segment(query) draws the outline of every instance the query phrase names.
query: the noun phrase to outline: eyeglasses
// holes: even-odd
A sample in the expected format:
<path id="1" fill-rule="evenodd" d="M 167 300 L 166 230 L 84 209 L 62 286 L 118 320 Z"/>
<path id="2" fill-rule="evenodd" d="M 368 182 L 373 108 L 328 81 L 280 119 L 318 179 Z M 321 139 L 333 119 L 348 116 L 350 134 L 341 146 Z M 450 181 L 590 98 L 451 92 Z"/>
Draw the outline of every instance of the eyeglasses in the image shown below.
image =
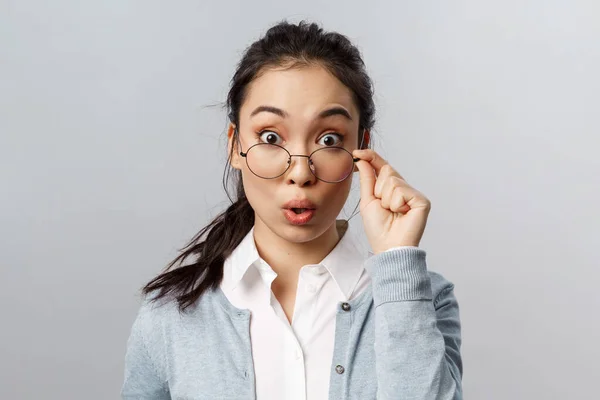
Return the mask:
<path id="1" fill-rule="evenodd" d="M 259 143 L 251 146 L 245 153 L 240 151 L 240 155 L 245 158 L 248 167 L 252 173 L 261 178 L 268 179 L 274 179 L 284 174 L 289 168 L 291 164 L 291 158 L 294 156 L 307 158 L 310 170 L 315 177 L 322 181 L 330 183 L 338 183 L 344 181 L 354 171 L 354 163 L 360 160 L 360 158 L 353 157 L 351 153 L 344 148 L 332 146 L 320 148 L 314 151 L 309 155 L 292 155 L 283 147 L 275 144 L 267 143 Z"/>

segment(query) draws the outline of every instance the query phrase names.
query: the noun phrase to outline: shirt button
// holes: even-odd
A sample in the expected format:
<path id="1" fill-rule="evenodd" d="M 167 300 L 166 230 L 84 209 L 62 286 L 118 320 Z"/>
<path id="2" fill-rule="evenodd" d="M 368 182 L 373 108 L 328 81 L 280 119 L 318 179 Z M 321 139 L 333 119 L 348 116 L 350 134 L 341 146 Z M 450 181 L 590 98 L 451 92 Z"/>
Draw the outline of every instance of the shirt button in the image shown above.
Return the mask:
<path id="1" fill-rule="evenodd" d="M 342 302 L 341 308 L 345 311 L 350 311 L 351 309 L 351 307 L 349 303 L 344 302 L 343 304 Z"/>
<path id="2" fill-rule="evenodd" d="M 343 366 L 339 365 L 337 365 L 335 369 L 338 374 L 343 374 L 345 372 L 345 368 Z"/>

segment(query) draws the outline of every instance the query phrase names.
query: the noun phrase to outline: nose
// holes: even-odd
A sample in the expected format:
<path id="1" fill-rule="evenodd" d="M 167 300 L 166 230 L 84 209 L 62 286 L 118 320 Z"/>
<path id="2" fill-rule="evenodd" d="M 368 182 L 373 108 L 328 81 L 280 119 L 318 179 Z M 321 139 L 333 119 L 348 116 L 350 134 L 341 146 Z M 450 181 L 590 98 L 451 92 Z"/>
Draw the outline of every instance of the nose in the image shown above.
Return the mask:
<path id="1" fill-rule="evenodd" d="M 296 184 L 302 186 L 304 186 L 316 183 L 317 179 L 311 171 L 310 166 L 310 161 L 308 155 L 292 155 L 290 160 L 291 164 L 286 172 L 286 182 L 289 184 Z"/>

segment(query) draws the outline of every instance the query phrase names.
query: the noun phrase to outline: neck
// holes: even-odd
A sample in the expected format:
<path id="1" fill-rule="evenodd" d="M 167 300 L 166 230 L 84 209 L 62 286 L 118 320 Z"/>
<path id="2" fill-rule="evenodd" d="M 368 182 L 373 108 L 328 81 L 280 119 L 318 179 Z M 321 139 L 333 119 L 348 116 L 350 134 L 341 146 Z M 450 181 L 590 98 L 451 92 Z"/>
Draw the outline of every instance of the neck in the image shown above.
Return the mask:
<path id="1" fill-rule="evenodd" d="M 306 240 L 303 238 L 307 235 L 298 235 L 298 242 L 290 238 L 282 237 L 274 232 L 268 227 L 256 216 L 255 219 L 254 238 L 258 252 L 261 258 L 265 260 L 278 275 L 281 280 L 288 281 L 292 283 L 297 281 L 300 269 L 305 265 L 310 264 L 317 264 L 325 258 L 337 244 L 345 232 L 347 226 L 341 220 L 334 223 L 324 232 L 320 235 Z M 292 227 L 292 229 L 304 229 L 302 228 L 296 228 Z"/>

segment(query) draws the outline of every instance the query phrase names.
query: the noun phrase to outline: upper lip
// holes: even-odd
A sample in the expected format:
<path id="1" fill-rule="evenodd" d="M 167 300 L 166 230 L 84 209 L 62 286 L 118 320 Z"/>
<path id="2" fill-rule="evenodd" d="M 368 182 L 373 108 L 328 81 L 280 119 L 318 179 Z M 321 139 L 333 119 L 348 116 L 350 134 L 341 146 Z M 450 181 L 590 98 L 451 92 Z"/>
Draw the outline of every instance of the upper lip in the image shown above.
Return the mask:
<path id="1" fill-rule="evenodd" d="M 314 203 L 307 199 L 304 199 L 300 200 L 293 200 L 289 201 L 282 206 L 286 209 L 299 208 L 312 209 L 316 209 L 317 207 Z"/>

